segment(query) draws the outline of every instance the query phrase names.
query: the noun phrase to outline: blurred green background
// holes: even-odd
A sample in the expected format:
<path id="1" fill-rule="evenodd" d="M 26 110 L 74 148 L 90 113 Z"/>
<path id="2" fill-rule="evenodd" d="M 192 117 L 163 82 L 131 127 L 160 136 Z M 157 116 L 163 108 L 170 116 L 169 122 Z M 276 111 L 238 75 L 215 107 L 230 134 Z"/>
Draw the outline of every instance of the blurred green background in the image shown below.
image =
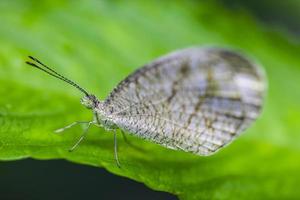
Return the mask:
<path id="1" fill-rule="evenodd" d="M 84 198 L 113 199 L 198 199 L 300 199 L 299 185 L 300 181 L 300 89 L 300 39 L 300 2 L 290 0 L 282 1 L 259 0 L 252 1 L 232 0 L 210 1 L 177 0 L 173 1 L 102 1 L 96 0 L 74 1 L 0 0 L 0 7 L 0 195 L 0 199 L 80 199 Z M 61 135 L 54 135 L 52 131 L 76 120 L 89 120 L 92 116 L 90 112 L 82 107 L 79 102 L 81 94 L 74 89 L 25 65 L 26 55 L 33 55 L 103 99 L 123 79 L 137 68 L 159 56 L 173 50 L 197 45 L 209 45 L 235 48 L 250 55 L 264 66 L 269 80 L 269 88 L 263 113 L 256 123 L 231 145 L 211 157 L 200 157 L 181 152 L 169 150 L 133 137 L 129 137 L 133 144 L 140 146 L 141 150 L 134 149 L 119 138 L 119 153 L 122 169 L 117 168 L 113 156 L 113 135 L 98 128 L 93 128 L 86 139 L 74 153 L 66 151 L 80 135 L 82 129 L 77 127 Z M 62 161 L 36 161 L 36 160 L 65 159 L 74 163 Z M 122 178 L 109 174 L 101 168 L 113 173 L 128 178 Z M 35 160 L 13 161 L 29 157 Z M 146 188 L 143 184 L 152 189 L 164 192 L 156 192 Z"/>

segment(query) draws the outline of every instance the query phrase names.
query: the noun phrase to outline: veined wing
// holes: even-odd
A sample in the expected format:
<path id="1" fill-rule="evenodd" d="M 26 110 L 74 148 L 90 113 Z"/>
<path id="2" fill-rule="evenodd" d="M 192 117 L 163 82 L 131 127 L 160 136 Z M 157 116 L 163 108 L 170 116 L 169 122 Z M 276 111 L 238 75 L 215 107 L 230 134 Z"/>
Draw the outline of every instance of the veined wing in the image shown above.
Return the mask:
<path id="1" fill-rule="evenodd" d="M 212 48 L 189 48 L 166 55 L 139 69 L 124 80 L 116 87 L 104 103 L 104 107 L 117 126 L 133 134 L 171 148 L 180 149 L 202 155 L 209 155 L 230 142 L 252 123 L 259 115 L 263 101 L 266 86 L 264 77 L 260 68 L 243 56 L 228 50 Z"/>

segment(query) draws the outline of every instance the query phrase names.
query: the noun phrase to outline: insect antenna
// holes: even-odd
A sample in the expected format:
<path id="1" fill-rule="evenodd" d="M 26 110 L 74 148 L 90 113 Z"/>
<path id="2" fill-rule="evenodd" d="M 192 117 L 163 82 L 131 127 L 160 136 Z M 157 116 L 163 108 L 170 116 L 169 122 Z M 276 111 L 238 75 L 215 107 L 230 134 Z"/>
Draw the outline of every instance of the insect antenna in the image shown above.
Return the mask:
<path id="1" fill-rule="evenodd" d="M 74 82 L 60 74 L 55 71 L 37 59 L 31 56 L 27 56 L 34 62 L 28 61 L 26 61 L 26 65 L 27 64 L 40 70 L 43 71 L 48 74 L 69 84 L 76 88 L 82 92 L 87 96 L 89 96 L 89 93 L 84 89 Z"/>

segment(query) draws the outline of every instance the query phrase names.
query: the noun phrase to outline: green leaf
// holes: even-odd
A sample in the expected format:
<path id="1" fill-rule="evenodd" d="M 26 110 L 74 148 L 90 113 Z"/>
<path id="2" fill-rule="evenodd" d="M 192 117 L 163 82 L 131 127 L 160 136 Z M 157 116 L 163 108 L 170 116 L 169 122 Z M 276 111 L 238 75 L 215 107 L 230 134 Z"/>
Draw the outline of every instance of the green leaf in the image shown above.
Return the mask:
<path id="1" fill-rule="evenodd" d="M 258 24 L 252 17 L 240 11 L 229 11 L 213 3 L 182 1 L 171 2 L 163 1 L 52 1 L 17 0 L 0 2 L 0 125 L 0 159 L 4 161 L 30 157 L 38 159 L 66 159 L 73 162 L 106 168 L 110 172 L 139 181 L 156 190 L 166 191 L 177 195 L 182 199 L 255 199 L 278 198 L 283 199 L 299 197 L 300 167 L 300 124 L 300 94 L 299 90 L 300 78 L 300 46 Z M 113 153 L 113 134 L 93 126 L 84 142 L 72 153 L 67 151 L 82 133 L 82 127 L 78 126 L 59 135 L 52 132 L 76 120 L 91 120 L 92 114 L 78 103 L 82 95 L 72 88 L 25 65 L 26 55 L 34 55 L 60 72 L 94 93 L 102 99 L 124 78 L 140 66 L 163 54 L 175 49 L 187 47 L 192 45 L 213 45 L 234 47 L 253 56 L 265 67 L 269 82 L 269 89 L 263 114 L 249 130 L 233 143 L 211 157 L 201 157 L 182 152 L 169 150 L 154 144 L 132 137 L 128 138 L 135 147 L 127 145 L 120 136 L 119 143 L 120 170 L 116 165 Z"/>

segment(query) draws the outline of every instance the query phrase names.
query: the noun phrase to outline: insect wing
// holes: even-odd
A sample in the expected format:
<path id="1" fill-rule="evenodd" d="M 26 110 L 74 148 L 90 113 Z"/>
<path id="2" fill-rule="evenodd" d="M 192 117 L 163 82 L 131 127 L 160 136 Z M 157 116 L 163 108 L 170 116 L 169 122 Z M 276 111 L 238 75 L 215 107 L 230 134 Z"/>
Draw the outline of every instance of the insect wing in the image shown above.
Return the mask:
<path id="1" fill-rule="evenodd" d="M 243 56 L 229 50 L 209 48 L 189 48 L 166 55 L 144 66 L 129 76 L 118 85 L 104 102 L 104 106 L 116 125 L 133 134 L 173 149 L 179 149 L 201 155 L 210 155 L 230 142 L 251 124 L 258 116 L 262 106 L 265 89 L 265 78 L 260 68 Z"/>

